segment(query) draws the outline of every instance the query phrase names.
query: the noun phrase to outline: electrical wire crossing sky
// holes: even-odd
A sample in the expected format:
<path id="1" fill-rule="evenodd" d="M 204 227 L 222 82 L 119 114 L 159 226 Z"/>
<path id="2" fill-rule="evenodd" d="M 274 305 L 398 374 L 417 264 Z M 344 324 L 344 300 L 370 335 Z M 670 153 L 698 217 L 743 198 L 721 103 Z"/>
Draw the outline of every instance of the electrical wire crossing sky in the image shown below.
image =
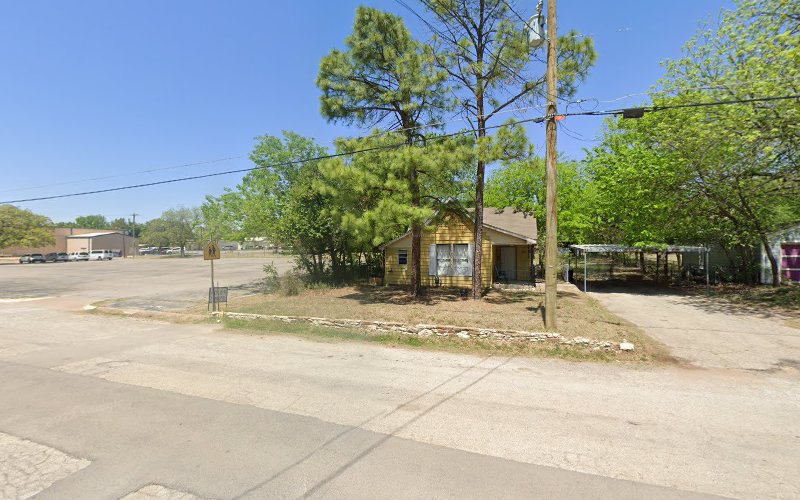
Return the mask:
<path id="1" fill-rule="evenodd" d="M 176 205 L 197 206 L 209 195 L 219 195 L 254 166 L 248 158 L 258 136 L 289 130 L 314 139 L 332 150 L 333 139 L 342 136 L 364 136 L 366 131 L 327 123 L 319 113 L 319 91 L 315 83 L 320 59 L 334 48 L 343 48 L 361 0 L 277 2 L 197 2 L 186 0 L 148 4 L 88 0 L 76 3 L 8 2 L 0 19 L 0 63 L 12 77 L 0 79 L 0 167 L 3 173 L 0 197 L 57 221 L 71 221 L 77 216 L 100 213 L 113 218 L 137 212 L 143 222 Z M 622 0 L 611 5 L 599 2 L 569 2 L 559 6 L 559 32 L 573 29 L 594 39 L 599 61 L 577 93 L 584 101 L 558 103 L 560 113 L 602 110 L 604 101 L 621 98 L 613 107 L 634 107 L 648 104 L 645 94 L 664 73 L 659 61 L 680 56 L 681 46 L 692 36 L 701 21 L 714 19 L 721 9 L 733 6 L 729 0 L 677 0 L 667 9 L 657 3 Z M 567 157 L 581 158 L 597 136 L 603 120 L 578 118 L 560 122 L 559 148 Z M 375 0 L 368 5 L 402 15 L 414 35 L 424 40 L 431 32 L 422 20 L 395 0 Z M 543 151 L 544 127 L 532 121 L 526 124 L 530 139 Z M 536 2 L 512 2 L 521 22 L 535 13 Z M 521 109 L 507 115 L 521 120 L 545 114 L 543 109 Z M 449 132 L 468 127 L 456 117 L 447 117 Z M 424 17 L 424 7 L 416 1 L 402 0 Z M 85 196 L 53 197 L 95 191 Z"/>

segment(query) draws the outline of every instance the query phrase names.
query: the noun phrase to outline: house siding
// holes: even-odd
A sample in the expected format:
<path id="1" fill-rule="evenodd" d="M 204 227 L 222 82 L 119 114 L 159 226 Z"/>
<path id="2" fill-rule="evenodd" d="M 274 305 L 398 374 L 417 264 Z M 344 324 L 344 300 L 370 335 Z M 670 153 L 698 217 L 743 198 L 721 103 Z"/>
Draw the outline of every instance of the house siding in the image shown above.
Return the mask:
<path id="1" fill-rule="evenodd" d="M 435 276 L 429 275 L 430 258 L 429 247 L 433 244 L 470 244 L 474 242 L 472 225 L 451 217 L 448 221 L 432 231 L 423 231 L 421 239 L 421 286 L 436 286 Z M 407 235 L 385 247 L 385 269 L 384 282 L 389 285 L 409 285 L 411 274 L 411 236 Z M 482 264 L 482 286 L 489 287 L 493 280 L 492 264 L 494 260 L 493 245 L 487 231 L 484 230 Z M 439 286 L 467 288 L 471 287 L 472 276 L 439 276 Z M 408 249 L 408 265 L 397 264 L 397 249 Z"/>

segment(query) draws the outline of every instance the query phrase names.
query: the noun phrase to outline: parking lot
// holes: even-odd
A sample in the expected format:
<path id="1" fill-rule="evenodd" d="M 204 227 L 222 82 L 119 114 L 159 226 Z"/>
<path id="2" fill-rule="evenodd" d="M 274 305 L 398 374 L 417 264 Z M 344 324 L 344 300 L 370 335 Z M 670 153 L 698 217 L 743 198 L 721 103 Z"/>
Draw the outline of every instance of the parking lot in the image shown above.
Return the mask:
<path id="1" fill-rule="evenodd" d="M 33 264 L 19 264 L 13 263 L 0 265 L 0 299 L 17 299 L 51 297 L 75 300 L 82 303 L 119 298 L 139 298 L 151 300 L 205 301 L 210 283 L 210 263 L 199 257 L 140 257 L 133 259 L 117 259 L 103 261 Z M 272 258 L 268 257 L 225 257 L 215 262 L 215 280 L 222 286 L 231 287 L 231 293 L 244 293 L 254 290 L 263 274 L 263 266 L 273 261 L 281 273 L 293 266 L 291 257 Z"/>

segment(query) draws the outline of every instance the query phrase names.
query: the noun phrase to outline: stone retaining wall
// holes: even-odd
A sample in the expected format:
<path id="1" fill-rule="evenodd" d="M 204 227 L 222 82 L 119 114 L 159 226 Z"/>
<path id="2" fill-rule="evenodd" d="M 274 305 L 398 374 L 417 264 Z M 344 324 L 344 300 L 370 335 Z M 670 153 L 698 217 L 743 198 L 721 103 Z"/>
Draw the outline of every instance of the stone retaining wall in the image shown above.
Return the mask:
<path id="1" fill-rule="evenodd" d="M 609 341 L 600 341 L 582 337 L 567 338 L 558 333 L 550 332 L 535 332 L 515 330 L 493 329 L 445 325 L 420 324 L 413 326 L 407 324 L 395 322 L 348 319 L 337 319 L 313 317 L 269 315 L 229 312 L 222 313 L 214 311 L 214 315 L 222 315 L 232 318 L 252 321 L 261 319 L 282 321 L 288 323 L 307 323 L 319 326 L 335 328 L 358 328 L 370 331 L 390 333 L 394 332 L 423 337 L 434 336 L 448 337 L 453 336 L 463 339 L 488 339 L 508 341 L 546 342 L 564 345 L 584 346 L 597 350 L 605 350 L 610 351 L 617 350 L 618 345 Z"/>

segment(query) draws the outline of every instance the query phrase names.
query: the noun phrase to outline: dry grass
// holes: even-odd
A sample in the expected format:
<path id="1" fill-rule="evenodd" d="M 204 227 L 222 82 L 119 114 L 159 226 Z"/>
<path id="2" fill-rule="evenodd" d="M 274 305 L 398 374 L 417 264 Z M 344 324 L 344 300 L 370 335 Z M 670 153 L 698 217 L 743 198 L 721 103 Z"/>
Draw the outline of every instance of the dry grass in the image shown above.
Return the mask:
<path id="1" fill-rule="evenodd" d="M 274 315 L 309 316 L 331 318 L 394 321 L 414 325 L 419 323 L 533 331 L 543 331 L 544 295 L 537 291 L 492 290 L 479 302 L 461 298 L 457 290 L 430 289 L 421 297 L 413 298 L 402 288 L 364 286 L 322 290 L 306 290 L 298 296 L 272 294 L 242 298 L 230 303 L 229 311 Z M 636 344 L 637 354 L 647 359 L 668 359 L 665 348 L 647 336 L 635 326 L 611 313 L 596 301 L 569 285 L 559 285 L 559 333 L 567 337 L 587 337 L 596 340 L 618 342 L 626 340 Z"/>
<path id="2" fill-rule="evenodd" d="M 579 346 L 565 346 L 554 344 L 522 342 L 507 342 L 484 339 L 463 340 L 456 337 L 420 337 L 398 333 L 379 333 L 350 329 L 340 329 L 313 325 L 306 323 L 287 323 L 276 320 L 242 320 L 225 317 L 225 326 L 245 334 L 262 335 L 288 335 L 318 342 L 354 342 L 376 344 L 392 347 L 485 355 L 553 357 L 571 361 L 581 361 L 638 363 L 654 361 L 653 357 L 639 352 L 611 352 Z"/>

